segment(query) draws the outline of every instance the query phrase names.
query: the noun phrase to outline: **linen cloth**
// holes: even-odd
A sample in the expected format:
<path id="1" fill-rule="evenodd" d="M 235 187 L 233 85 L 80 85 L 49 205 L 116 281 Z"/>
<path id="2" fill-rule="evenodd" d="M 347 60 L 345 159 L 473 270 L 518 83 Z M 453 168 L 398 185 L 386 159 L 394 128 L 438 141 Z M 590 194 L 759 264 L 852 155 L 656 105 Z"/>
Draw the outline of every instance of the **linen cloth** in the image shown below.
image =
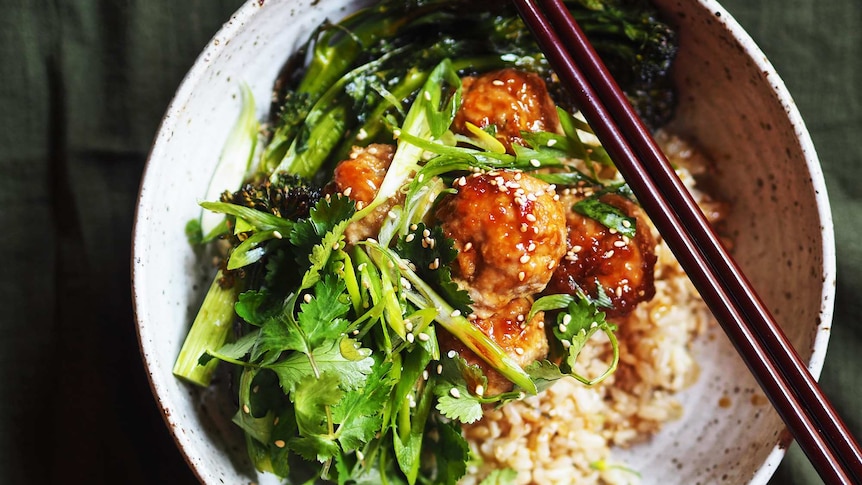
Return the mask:
<path id="1" fill-rule="evenodd" d="M 145 159 L 162 114 L 186 71 L 215 32 L 240 4 L 241 0 L 0 0 L 0 226 L 3 232 L 0 306 L 0 484 L 46 483 L 196 483 L 170 436 L 151 395 L 137 347 L 130 294 L 130 246 L 135 199 Z M 746 28 L 777 69 L 795 99 L 812 136 L 823 166 L 834 216 L 838 256 L 838 289 L 833 333 L 820 383 L 857 436 L 862 435 L 862 352 L 857 351 L 862 335 L 862 213 L 862 93 L 862 10 L 857 0 L 724 0 L 723 5 Z M 794 444 L 770 483 L 796 485 L 822 483 L 804 456 Z"/>

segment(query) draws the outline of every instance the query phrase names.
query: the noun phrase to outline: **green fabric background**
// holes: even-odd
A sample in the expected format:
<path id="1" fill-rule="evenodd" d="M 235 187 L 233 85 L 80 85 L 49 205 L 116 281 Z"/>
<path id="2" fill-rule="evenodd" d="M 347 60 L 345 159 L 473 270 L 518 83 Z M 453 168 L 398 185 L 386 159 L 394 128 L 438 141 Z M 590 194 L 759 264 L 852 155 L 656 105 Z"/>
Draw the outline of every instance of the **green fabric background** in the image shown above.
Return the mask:
<path id="1" fill-rule="evenodd" d="M 0 483 L 194 483 L 194 479 L 171 440 L 150 393 L 137 349 L 129 287 L 131 230 L 136 193 L 144 162 L 161 116 L 180 80 L 204 46 L 241 0 L 0 0 L 0 226 L 3 230 L 0 293 Z M 767 54 L 793 95 L 813 137 L 824 168 L 835 220 L 839 271 L 837 304 L 832 338 L 822 379 L 823 388 L 856 434 L 862 436 L 862 356 L 855 348 L 862 337 L 862 243 L 862 178 L 860 133 L 862 126 L 862 7 L 858 0 L 724 0 L 724 4 Z M 773 478 L 775 484 L 822 483 L 795 445 Z"/>

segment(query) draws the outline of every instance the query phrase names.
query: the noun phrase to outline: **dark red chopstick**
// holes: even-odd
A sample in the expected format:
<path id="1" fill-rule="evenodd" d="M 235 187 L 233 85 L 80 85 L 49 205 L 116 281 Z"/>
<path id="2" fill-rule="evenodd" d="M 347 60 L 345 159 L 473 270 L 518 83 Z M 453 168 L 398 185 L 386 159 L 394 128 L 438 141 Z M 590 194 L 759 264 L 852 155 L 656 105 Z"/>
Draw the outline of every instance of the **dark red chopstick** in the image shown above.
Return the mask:
<path id="1" fill-rule="evenodd" d="M 754 290 L 722 245 L 699 209 L 585 37 L 560 0 L 540 0 L 541 9 L 531 0 L 514 0 L 557 74 L 570 91 L 622 174 L 758 381 L 766 394 L 826 483 L 862 483 L 862 451 Z"/>

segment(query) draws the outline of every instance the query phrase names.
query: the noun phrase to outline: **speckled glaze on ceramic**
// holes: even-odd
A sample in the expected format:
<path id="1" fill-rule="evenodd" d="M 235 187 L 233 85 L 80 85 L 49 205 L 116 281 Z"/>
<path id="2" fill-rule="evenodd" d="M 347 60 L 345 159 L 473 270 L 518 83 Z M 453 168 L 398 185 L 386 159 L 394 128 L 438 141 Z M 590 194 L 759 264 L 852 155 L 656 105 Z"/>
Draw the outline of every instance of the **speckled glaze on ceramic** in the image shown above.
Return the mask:
<path id="1" fill-rule="evenodd" d="M 140 346 L 155 396 L 178 445 L 202 482 L 210 484 L 260 482 L 249 468 L 241 441 L 226 418 L 232 411 L 218 394 L 194 389 L 172 377 L 171 368 L 210 278 L 204 255 L 196 254 L 185 240 L 184 224 L 199 214 L 198 200 L 205 193 L 214 161 L 240 109 L 238 82 L 247 82 L 255 94 L 261 119 L 267 110 L 271 85 L 283 63 L 323 18 L 339 19 L 358 4 L 339 0 L 253 0 L 240 8 L 208 45 L 180 87 L 155 140 L 140 191 L 133 245 L 133 290 Z M 656 0 L 670 21 L 680 27 L 681 49 L 675 73 L 681 101 L 673 129 L 696 139 L 718 164 L 717 191 L 734 205 L 729 227 L 735 242 L 734 255 L 815 375 L 820 375 L 831 323 L 835 278 L 833 229 L 821 171 L 806 129 L 783 83 L 758 48 L 721 6 L 710 0 Z M 685 414 L 647 443 L 615 454 L 642 475 L 644 484 L 765 484 L 783 456 L 790 437 L 719 327 L 700 340 L 695 350 L 702 369 L 698 382 L 680 396 Z"/>

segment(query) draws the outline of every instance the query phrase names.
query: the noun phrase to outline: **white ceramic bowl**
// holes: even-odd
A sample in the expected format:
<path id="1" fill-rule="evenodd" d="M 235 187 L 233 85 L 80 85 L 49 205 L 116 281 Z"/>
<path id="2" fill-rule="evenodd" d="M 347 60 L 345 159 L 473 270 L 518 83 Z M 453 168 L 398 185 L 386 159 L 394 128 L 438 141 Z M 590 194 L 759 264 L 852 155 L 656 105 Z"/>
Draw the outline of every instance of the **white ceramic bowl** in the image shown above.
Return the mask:
<path id="1" fill-rule="evenodd" d="M 735 244 L 734 254 L 814 374 L 819 376 L 829 335 L 835 280 L 833 228 L 821 170 L 806 129 L 786 88 L 761 51 L 720 5 L 710 0 L 656 0 L 671 22 L 679 25 L 681 46 L 675 72 L 681 100 L 673 127 L 678 132 L 694 137 L 718 164 L 717 191 L 734 205 L 729 225 Z M 199 478 L 206 483 L 247 483 L 255 479 L 244 464 L 244 451 L 220 411 L 219 398 L 195 391 L 172 376 L 171 368 L 209 278 L 204 263 L 185 241 L 184 224 L 196 215 L 222 142 L 239 113 L 238 81 L 247 81 L 259 101 L 258 114 L 264 118 L 272 83 L 284 61 L 324 18 L 341 19 L 356 2 L 336 0 L 253 0 L 242 6 L 209 43 L 180 87 L 156 137 L 141 186 L 133 244 L 133 290 L 141 350 L 154 393 L 178 445 Z M 637 470 L 644 470 L 643 483 L 766 483 L 783 456 L 790 437 L 720 329 L 716 329 L 695 348 L 703 372 L 696 384 L 681 395 L 685 413 L 649 442 L 616 455 Z"/>

